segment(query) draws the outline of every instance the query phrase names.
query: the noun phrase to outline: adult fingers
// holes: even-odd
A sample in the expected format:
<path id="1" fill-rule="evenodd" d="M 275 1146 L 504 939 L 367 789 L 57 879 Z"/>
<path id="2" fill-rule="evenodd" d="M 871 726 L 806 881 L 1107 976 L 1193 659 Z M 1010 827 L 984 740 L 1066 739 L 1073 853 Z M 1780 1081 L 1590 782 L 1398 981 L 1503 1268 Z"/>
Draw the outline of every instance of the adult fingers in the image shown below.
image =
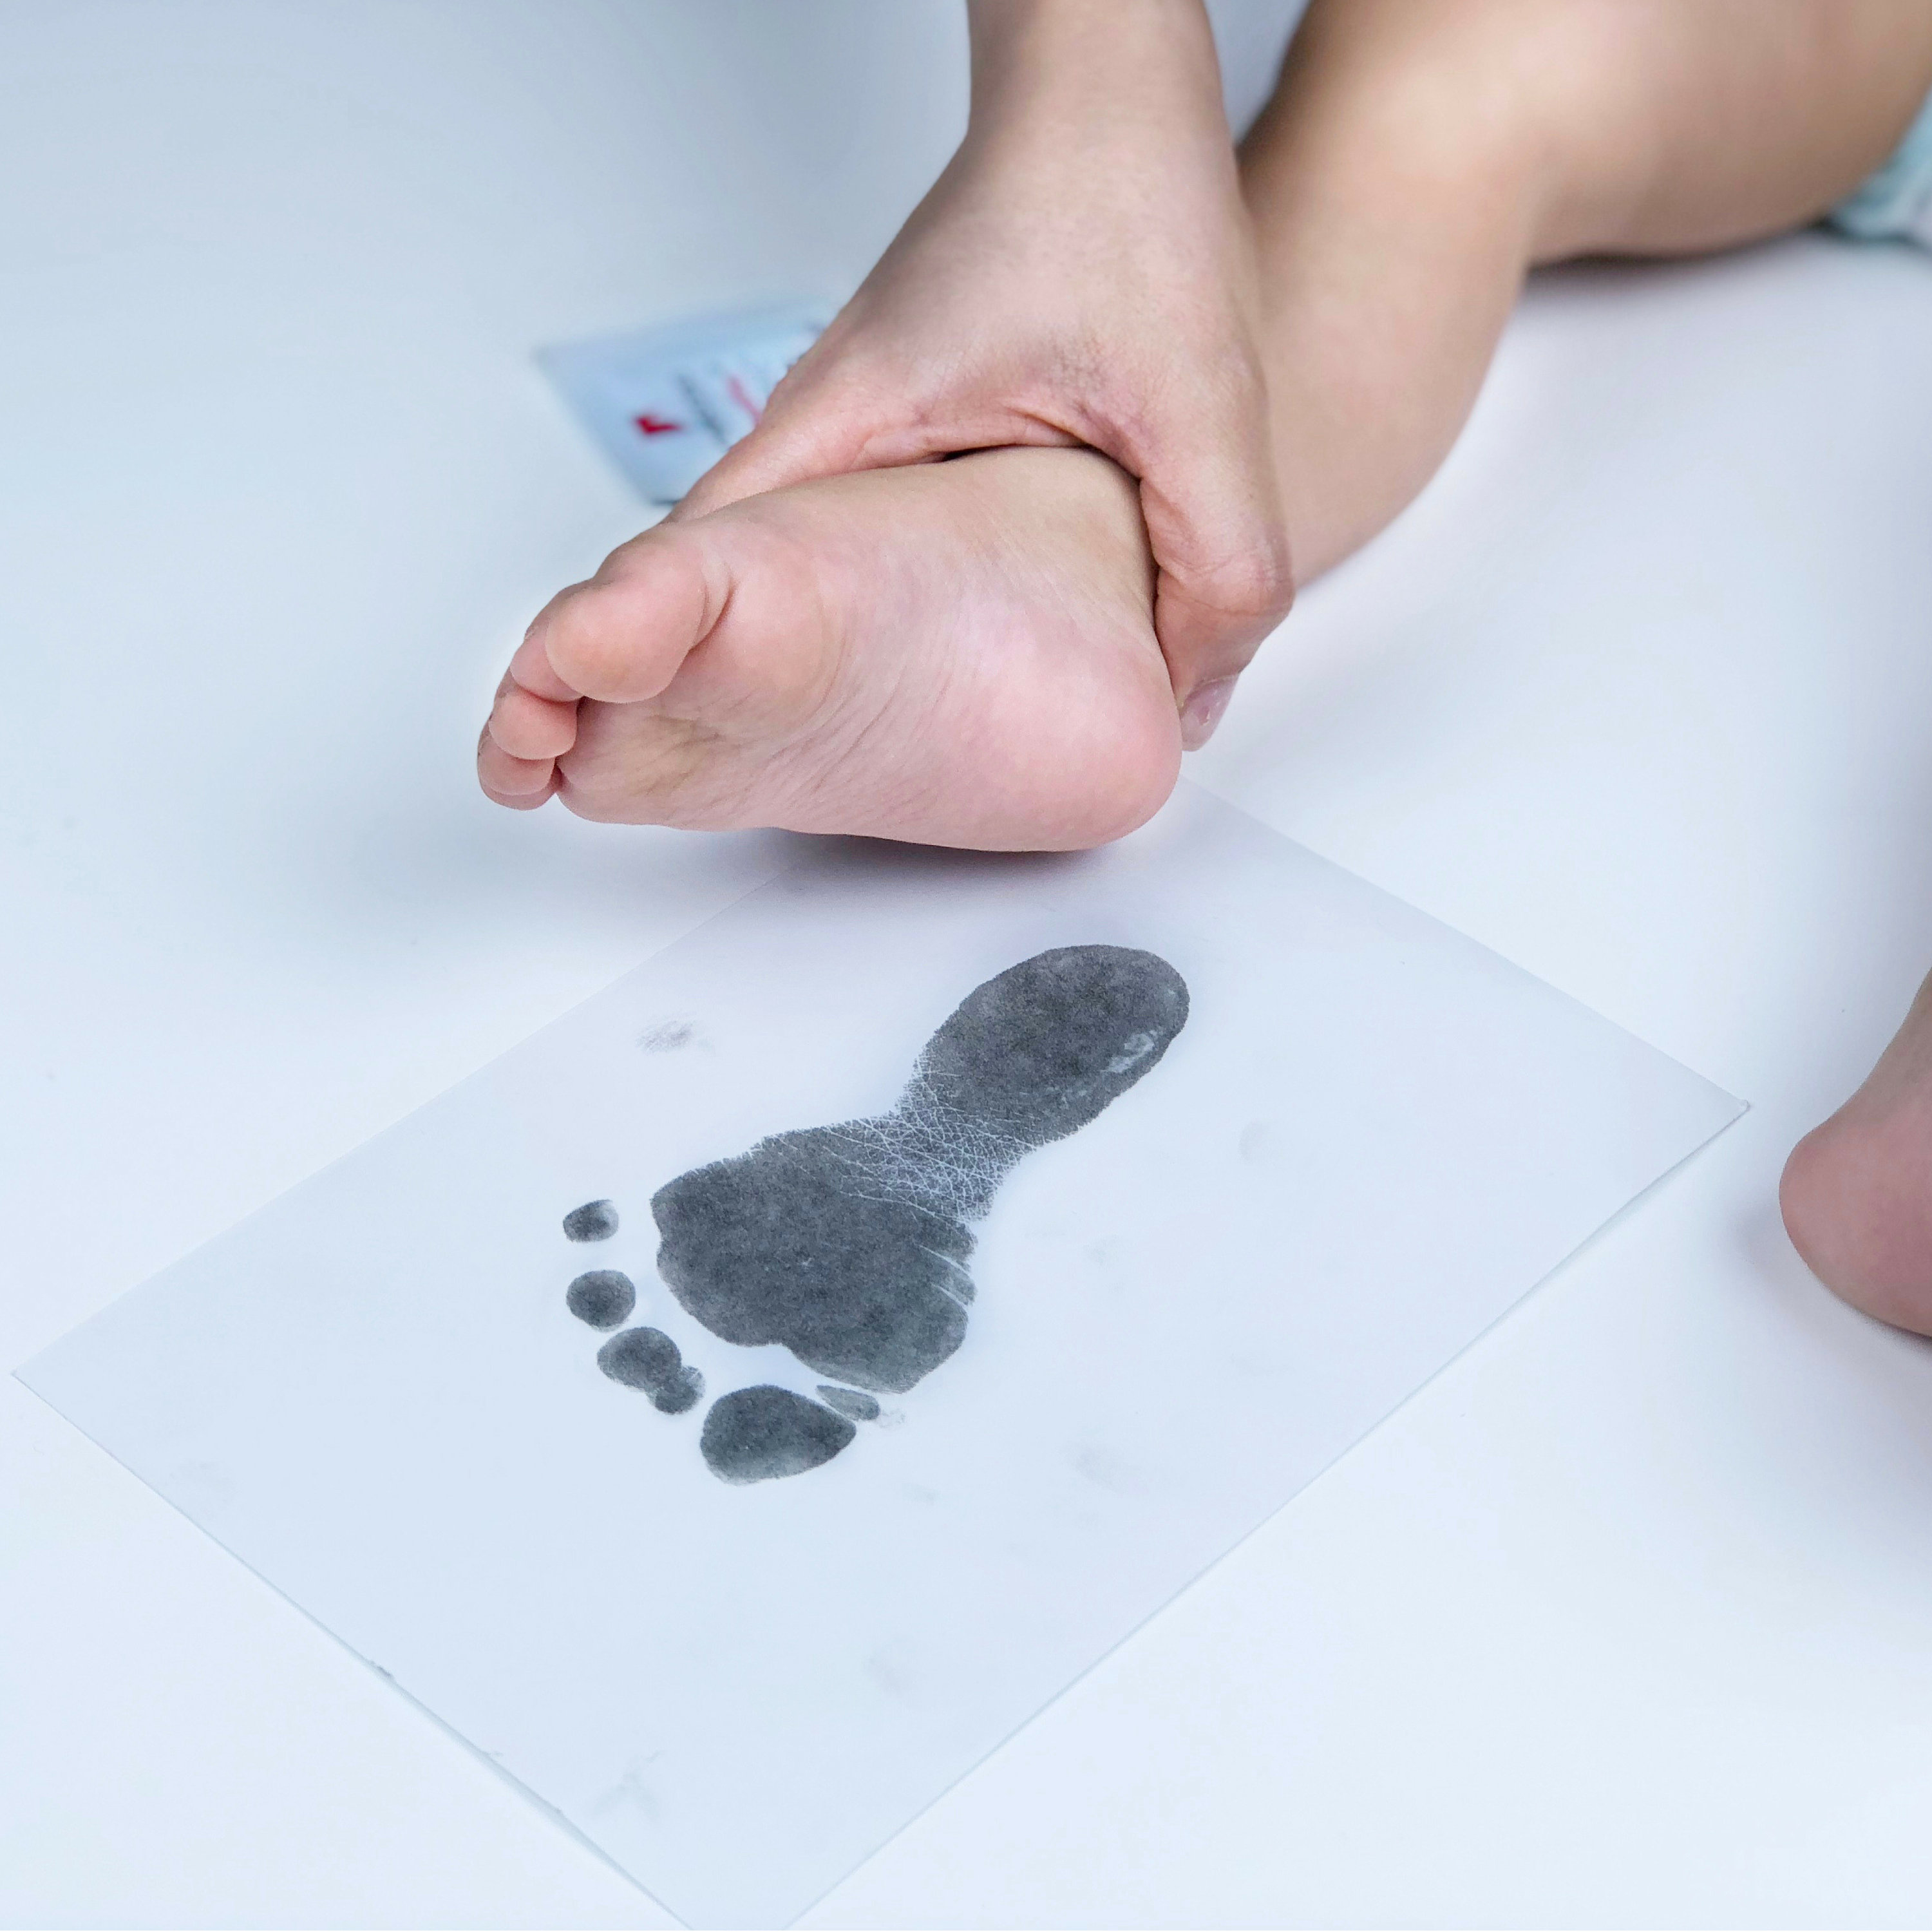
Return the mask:
<path id="1" fill-rule="evenodd" d="M 746 497 L 867 466 L 860 455 L 871 434 L 870 420 L 827 397 L 766 416 L 748 435 L 730 448 L 698 482 L 672 514 L 678 520 L 703 515 Z"/>
<path id="2" fill-rule="evenodd" d="M 952 454 L 1012 444 L 1078 444 L 1084 438 L 1052 416 L 1006 398 L 1000 384 L 962 380 L 944 395 L 928 392 L 896 362 L 882 362 L 855 353 L 839 361 L 827 360 L 822 373 L 802 362 L 779 386 L 758 424 L 704 473 L 671 514 L 674 521 L 702 516 L 739 500 L 814 479 L 925 462 Z"/>
<path id="3" fill-rule="evenodd" d="M 701 515 L 745 497 L 868 465 L 860 454 L 878 426 L 890 418 L 892 384 L 867 376 L 870 360 L 852 339 L 860 331 L 848 308 L 777 384 L 752 430 L 731 448 L 701 477 L 672 514 L 680 518 Z"/>

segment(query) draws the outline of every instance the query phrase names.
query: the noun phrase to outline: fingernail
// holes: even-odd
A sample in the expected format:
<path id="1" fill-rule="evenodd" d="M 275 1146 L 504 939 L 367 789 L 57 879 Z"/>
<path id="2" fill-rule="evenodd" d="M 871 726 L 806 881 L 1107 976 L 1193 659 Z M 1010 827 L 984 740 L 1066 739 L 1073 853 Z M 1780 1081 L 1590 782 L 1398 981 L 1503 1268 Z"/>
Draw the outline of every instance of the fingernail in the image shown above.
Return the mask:
<path id="1" fill-rule="evenodd" d="M 1192 693 L 1182 711 L 1180 722 L 1184 748 L 1190 751 L 1200 748 L 1211 737 L 1226 710 L 1238 679 L 1232 675 L 1203 683 Z"/>

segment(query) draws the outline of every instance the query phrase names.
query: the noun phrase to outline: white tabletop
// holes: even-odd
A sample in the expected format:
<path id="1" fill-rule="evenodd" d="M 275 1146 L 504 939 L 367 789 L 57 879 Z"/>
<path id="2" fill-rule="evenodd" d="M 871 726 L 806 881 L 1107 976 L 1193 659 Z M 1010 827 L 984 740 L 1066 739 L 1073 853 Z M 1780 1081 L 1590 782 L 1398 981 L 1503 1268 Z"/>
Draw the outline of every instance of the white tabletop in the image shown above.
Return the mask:
<path id="1" fill-rule="evenodd" d="M 1478 938 L 1752 1101 L 1755 1110 L 815 1910 L 820 1925 L 1923 1922 L 1932 1908 L 1932 1350 L 1841 1308 L 1809 1279 L 1778 1226 L 1773 1190 L 1784 1148 L 1863 1074 L 1932 955 L 1932 258 L 1809 237 L 1699 266 L 1569 272 L 1532 291 L 1462 448 L 1396 530 L 1305 597 L 1193 774 L 1282 830 Z M 709 306 L 849 286 L 949 151 L 964 111 L 960 23 L 947 0 L 236 4 L 17 5 L 0 18 L 0 724 L 4 741 L 0 1364 L 16 1364 L 111 1298 L 526 1035 L 768 872 L 786 842 L 633 831 L 496 812 L 471 789 L 470 745 L 504 655 L 536 604 L 637 526 L 639 509 L 542 386 L 535 345 Z M 654 1924 L 650 1900 L 11 1381 L 0 1396 L 0 1917 L 14 1924 Z"/>

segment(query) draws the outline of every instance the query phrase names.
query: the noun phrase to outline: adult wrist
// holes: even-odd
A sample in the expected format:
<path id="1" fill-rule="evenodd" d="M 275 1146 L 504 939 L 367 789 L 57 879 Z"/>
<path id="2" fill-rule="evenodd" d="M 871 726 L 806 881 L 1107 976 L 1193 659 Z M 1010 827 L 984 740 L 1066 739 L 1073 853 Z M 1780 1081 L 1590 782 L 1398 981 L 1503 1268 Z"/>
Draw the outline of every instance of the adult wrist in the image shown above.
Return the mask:
<path id="1" fill-rule="evenodd" d="M 1060 126 L 1204 122 L 1225 134 L 1218 67 L 1209 20 L 1202 0 L 968 0 L 972 62 L 970 131 L 981 134 L 1016 123 L 1046 123 Z"/>

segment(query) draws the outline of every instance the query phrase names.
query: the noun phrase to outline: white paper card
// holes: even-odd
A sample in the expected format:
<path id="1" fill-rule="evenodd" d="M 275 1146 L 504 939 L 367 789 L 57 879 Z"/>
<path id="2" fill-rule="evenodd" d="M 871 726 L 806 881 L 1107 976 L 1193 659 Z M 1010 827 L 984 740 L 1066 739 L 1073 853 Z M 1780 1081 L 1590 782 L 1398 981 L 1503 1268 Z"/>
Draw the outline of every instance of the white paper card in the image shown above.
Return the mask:
<path id="1" fill-rule="evenodd" d="M 820 333 L 830 316 L 821 304 L 796 302 L 766 308 L 706 316 L 627 334 L 548 347 L 538 352 L 538 362 L 590 433 L 643 496 L 657 503 L 674 505 L 725 451 L 754 428 L 776 383 Z"/>
<path id="2" fill-rule="evenodd" d="M 1611 1216 L 1742 1111 L 1714 1087 L 1494 955 L 1201 793 L 1185 790 L 1154 826 L 1102 854 L 1016 859 L 830 842 L 568 1016 L 103 1312 L 22 1371 L 28 1384 L 232 1551 L 566 1818 L 676 1914 L 698 1924 L 764 1924 L 791 1919 L 1455 1356 Z M 713 1399 L 765 1383 L 808 1397 L 828 1379 L 776 1344 L 744 1348 L 706 1332 L 654 1273 L 653 1191 L 782 1131 L 878 1116 L 892 1106 L 923 1045 L 973 988 L 1049 949 L 1102 946 L 1156 955 L 1186 982 L 1187 1018 L 1161 1057 L 1086 1125 L 1018 1161 L 978 1223 L 963 1341 L 821 1467 L 746 1484 L 719 1480 L 698 1448 Z M 707 1393 L 681 1415 L 598 1371 L 602 1336 L 566 1309 L 566 1285 L 586 1270 L 621 1271 Z M 602 1198 L 620 1217 L 609 1240 L 573 1244 L 560 1218 Z"/>

